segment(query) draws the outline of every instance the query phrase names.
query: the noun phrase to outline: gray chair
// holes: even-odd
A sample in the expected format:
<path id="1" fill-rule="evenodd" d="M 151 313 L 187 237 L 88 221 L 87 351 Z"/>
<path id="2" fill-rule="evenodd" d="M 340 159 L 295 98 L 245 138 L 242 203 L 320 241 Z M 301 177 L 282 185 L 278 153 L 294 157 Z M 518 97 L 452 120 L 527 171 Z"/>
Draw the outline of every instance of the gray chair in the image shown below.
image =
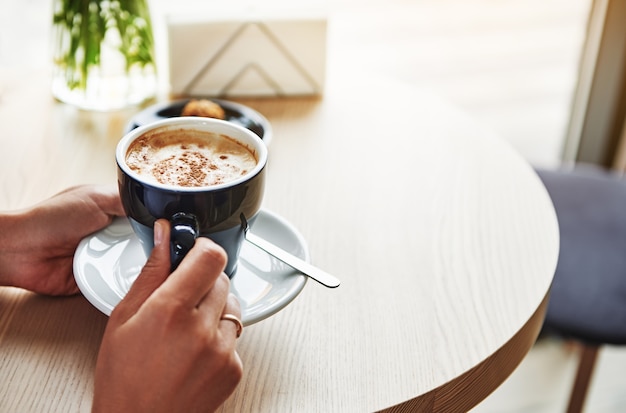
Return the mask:
<path id="1" fill-rule="evenodd" d="M 580 342 L 582 346 L 580 361 L 567 412 L 581 412 L 599 349 L 603 344 L 620 345 L 626 344 L 626 181 L 618 175 L 596 167 L 580 165 L 573 169 L 552 170 L 537 170 L 553 201 L 559 222 L 561 242 L 559 259 L 553 283 L 543 330 L 543 334 L 554 334 Z"/>

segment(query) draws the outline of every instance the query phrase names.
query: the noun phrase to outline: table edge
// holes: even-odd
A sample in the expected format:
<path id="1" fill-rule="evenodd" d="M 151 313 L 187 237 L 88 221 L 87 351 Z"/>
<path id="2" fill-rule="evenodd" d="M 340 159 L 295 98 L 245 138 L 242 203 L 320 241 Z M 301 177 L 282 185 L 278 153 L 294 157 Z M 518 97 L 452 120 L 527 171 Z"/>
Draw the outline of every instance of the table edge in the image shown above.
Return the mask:
<path id="1" fill-rule="evenodd" d="M 528 353 L 536 341 L 541 330 L 547 309 L 549 298 L 549 291 L 544 297 L 534 313 L 518 332 L 493 354 L 472 368 L 456 378 L 420 396 L 379 411 L 379 413 L 437 412 L 449 412 L 468 411 L 482 401 L 501 385 L 518 366 Z M 478 387 L 476 381 L 481 383 Z"/>

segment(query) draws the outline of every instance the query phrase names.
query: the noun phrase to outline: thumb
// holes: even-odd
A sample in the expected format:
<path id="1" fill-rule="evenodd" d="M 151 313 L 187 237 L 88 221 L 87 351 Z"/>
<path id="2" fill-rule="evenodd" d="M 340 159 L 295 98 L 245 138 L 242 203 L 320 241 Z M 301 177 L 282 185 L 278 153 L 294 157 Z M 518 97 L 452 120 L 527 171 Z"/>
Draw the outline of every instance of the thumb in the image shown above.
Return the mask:
<path id="1" fill-rule="evenodd" d="M 170 249 L 169 245 L 170 227 L 168 220 L 161 219 L 155 222 L 154 229 L 154 248 L 151 254 L 139 275 L 122 301 L 116 307 L 110 316 L 122 319 L 118 321 L 124 322 L 130 318 L 138 311 L 141 306 L 152 294 L 167 278 L 170 274 Z"/>

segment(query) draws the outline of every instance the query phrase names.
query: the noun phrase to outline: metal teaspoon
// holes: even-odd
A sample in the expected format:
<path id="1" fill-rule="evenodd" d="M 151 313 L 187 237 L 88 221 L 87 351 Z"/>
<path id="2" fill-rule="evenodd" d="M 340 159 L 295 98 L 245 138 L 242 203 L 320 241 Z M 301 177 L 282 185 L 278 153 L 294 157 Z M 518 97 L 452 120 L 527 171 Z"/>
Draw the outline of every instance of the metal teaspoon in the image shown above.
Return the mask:
<path id="1" fill-rule="evenodd" d="M 278 259 L 298 271 L 325 286 L 331 288 L 337 288 L 340 284 L 340 280 L 334 276 L 293 255 L 268 241 L 250 232 L 248 222 L 242 213 L 240 217 L 246 240 L 252 244 Z"/>

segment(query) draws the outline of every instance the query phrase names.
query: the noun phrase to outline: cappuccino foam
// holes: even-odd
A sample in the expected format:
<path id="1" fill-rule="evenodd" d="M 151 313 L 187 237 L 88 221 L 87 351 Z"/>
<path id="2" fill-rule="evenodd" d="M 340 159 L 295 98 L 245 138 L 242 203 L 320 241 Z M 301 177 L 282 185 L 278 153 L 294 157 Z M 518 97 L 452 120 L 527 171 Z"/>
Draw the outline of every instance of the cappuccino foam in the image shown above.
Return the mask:
<path id="1" fill-rule="evenodd" d="M 249 148 L 229 137 L 213 133 L 181 129 L 179 130 L 157 131 L 141 136 L 132 142 L 126 153 L 126 165 L 145 180 L 164 184 L 185 187 L 199 187 L 223 184 L 237 179 L 245 175 L 256 166 L 257 160 L 254 153 Z"/>

